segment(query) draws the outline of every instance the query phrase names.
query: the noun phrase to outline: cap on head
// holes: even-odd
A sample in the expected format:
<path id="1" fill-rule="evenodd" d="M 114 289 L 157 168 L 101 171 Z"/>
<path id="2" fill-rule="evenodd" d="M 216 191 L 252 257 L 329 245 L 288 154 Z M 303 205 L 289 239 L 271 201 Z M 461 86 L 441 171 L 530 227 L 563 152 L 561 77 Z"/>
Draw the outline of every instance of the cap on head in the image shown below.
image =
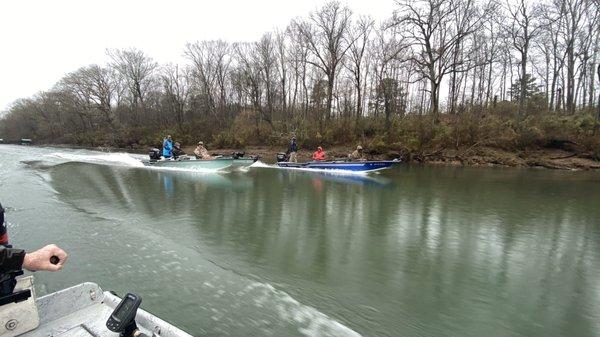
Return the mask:
<path id="1" fill-rule="evenodd" d="M 296 136 L 292 136 L 292 140 L 296 140 Z"/>
<path id="2" fill-rule="evenodd" d="M 362 146 L 360 145 L 358 145 L 357 148 L 357 150 L 363 150 Z"/>
<path id="3" fill-rule="evenodd" d="M 204 144 L 201 140 L 200 142 L 199 140 L 198 145 L 204 145 Z"/>
<path id="4" fill-rule="evenodd" d="M 167 138 L 170 139 L 172 138 L 171 135 L 167 135 Z"/>
<path id="5" fill-rule="evenodd" d="M 320 152 L 321 151 L 323 150 L 321 146 L 317 146 L 319 147 L 317 148 Z"/>

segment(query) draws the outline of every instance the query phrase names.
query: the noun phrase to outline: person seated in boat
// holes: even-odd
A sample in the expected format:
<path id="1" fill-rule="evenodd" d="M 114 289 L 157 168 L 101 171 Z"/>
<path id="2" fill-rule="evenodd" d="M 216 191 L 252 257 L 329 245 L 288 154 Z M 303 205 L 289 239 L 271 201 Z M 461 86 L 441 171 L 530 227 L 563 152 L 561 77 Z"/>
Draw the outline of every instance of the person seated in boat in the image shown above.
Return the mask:
<path id="1" fill-rule="evenodd" d="M 181 145 L 179 142 L 175 142 L 174 146 L 173 147 L 172 154 L 174 159 L 179 159 L 179 157 L 184 156 L 185 156 L 185 152 L 181 149 Z"/>
<path id="2" fill-rule="evenodd" d="M 173 153 L 173 144 L 172 140 L 171 135 L 169 135 L 164 139 L 163 144 L 163 149 L 162 154 L 165 159 L 168 159 L 172 157 Z"/>
<path id="3" fill-rule="evenodd" d="M 288 155 L 287 161 L 297 163 L 297 153 L 298 147 L 296 142 L 296 138 L 294 135 L 291 140 L 290 145 L 288 151 L 289 154 Z"/>
<path id="4" fill-rule="evenodd" d="M 200 141 L 194 151 L 194 153 L 197 159 L 208 160 L 213 159 L 211 155 L 209 154 L 207 150 L 204 146 L 204 142 Z"/>
<path id="5" fill-rule="evenodd" d="M 315 161 L 324 161 L 326 158 L 325 152 L 323 150 L 321 146 L 320 145 L 317 149 L 317 151 L 313 153 L 312 158 Z"/>
<path id="6" fill-rule="evenodd" d="M 352 161 L 364 161 L 366 160 L 364 156 L 363 149 L 361 145 L 358 145 L 356 149 L 351 153 L 348 156 L 348 158 Z"/>

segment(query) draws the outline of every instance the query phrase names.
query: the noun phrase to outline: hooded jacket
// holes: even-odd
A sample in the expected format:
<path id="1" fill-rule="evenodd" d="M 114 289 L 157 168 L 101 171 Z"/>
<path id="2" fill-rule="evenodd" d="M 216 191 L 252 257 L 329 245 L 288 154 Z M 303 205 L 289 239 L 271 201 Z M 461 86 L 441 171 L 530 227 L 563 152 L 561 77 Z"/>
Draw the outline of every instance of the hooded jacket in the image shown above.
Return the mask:
<path id="1" fill-rule="evenodd" d="M 173 146 L 173 142 L 167 138 L 163 143 L 163 149 L 162 153 L 163 157 L 168 158 L 172 156 Z"/>

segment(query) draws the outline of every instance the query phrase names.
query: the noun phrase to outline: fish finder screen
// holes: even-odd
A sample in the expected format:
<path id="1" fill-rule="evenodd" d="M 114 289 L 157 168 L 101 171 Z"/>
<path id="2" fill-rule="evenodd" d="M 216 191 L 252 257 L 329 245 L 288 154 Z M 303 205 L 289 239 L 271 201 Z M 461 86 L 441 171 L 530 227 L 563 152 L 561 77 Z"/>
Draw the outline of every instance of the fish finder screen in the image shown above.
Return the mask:
<path id="1" fill-rule="evenodd" d="M 128 317 L 127 316 L 128 312 L 132 309 L 135 301 L 130 297 L 126 297 L 123 302 L 121 308 L 115 314 L 116 318 L 117 318 L 122 321 L 123 320 Z"/>

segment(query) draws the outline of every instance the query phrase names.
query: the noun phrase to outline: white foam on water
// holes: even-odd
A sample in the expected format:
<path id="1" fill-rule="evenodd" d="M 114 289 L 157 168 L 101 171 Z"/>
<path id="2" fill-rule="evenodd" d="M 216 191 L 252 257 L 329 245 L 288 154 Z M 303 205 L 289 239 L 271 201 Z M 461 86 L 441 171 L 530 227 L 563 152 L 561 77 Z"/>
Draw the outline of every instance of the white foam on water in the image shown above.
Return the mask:
<path id="1" fill-rule="evenodd" d="M 66 162 L 80 162 L 120 166 L 129 167 L 142 168 L 159 171 L 180 172 L 207 174 L 222 173 L 223 170 L 200 168 L 183 168 L 169 167 L 147 166 L 143 164 L 142 160 L 146 156 L 119 152 L 117 153 L 82 154 L 55 152 L 50 154 L 44 155 L 45 157 L 56 158 Z"/>
<path id="2" fill-rule="evenodd" d="M 183 168 L 171 167 L 155 166 L 151 166 L 141 165 L 145 168 L 151 170 L 159 171 L 180 172 L 192 173 L 201 174 L 218 174 L 227 172 L 227 168 L 223 169 L 219 169 L 197 168 Z"/>
<path id="3" fill-rule="evenodd" d="M 132 167 L 145 167 L 141 161 L 141 160 L 128 153 L 112 153 L 90 154 L 79 154 L 59 152 L 55 152 L 50 154 L 44 155 L 46 157 L 56 158 L 70 162 L 80 162 L 95 163 L 116 165 Z"/>
<path id="4" fill-rule="evenodd" d="M 281 167 L 276 164 L 270 165 L 260 162 L 260 166 L 255 164 L 259 163 L 259 162 L 254 163 L 251 167 L 269 168 L 293 171 L 310 172 L 314 172 L 333 175 L 348 176 L 367 176 L 374 173 L 376 173 L 379 171 L 354 171 L 346 170 L 324 169 L 307 168 L 297 167 Z"/>
<path id="5" fill-rule="evenodd" d="M 249 167 L 256 168 L 273 168 L 273 165 L 270 165 L 263 162 L 259 160 L 249 166 Z"/>
<path id="6" fill-rule="evenodd" d="M 301 303 L 286 293 L 276 289 L 269 284 L 256 282 L 246 287 L 245 292 L 258 292 L 259 296 L 254 300 L 254 304 L 259 308 L 267 306 L 275 308 L 280 318 L 288 322 L 294 323 L 298 327 L 298 331 L 304 335 L 310 337 L 360 337 L 360 334 L 330 317 L 314 308 Z"/>

